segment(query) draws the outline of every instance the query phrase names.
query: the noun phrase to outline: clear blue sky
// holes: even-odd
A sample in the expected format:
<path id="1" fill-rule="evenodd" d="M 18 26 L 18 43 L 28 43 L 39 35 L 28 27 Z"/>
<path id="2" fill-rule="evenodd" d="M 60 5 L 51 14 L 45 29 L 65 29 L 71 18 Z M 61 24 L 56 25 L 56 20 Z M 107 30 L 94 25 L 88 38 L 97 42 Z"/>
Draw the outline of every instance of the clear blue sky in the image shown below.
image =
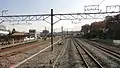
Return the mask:
<path id="1" fill-rule="evenodd" d="M 99 4 L 102 0 L 0 0 L 0 11 L 4 9 L 7 9 L 8 11 L 8 15 L 15 14 L 35 14 L 50 13 L 50 9 L 52 8 L 54 9 L 54 13 L 70 13 L 74 12 L 72 13 L 83 12 L 84 10 L 84 5 L 88 5 L 95 4 L 95 5 Z M 7 23 L 8 24 L 4 24 L 8 29 L 12 29 L 13 27 L 21 31 L 28 31 L 28 29 L 33 28 L 38 30 L 39 31 L 44 29 L 44 27 L 47 27 L 49 30 L 50 28 L 49 24 L 41 22 L 41 23 L 38 22 L 34 22 L 33 25 L 19 25 L 13 26 Z M 76 25 L 70 23 L 72 22 L 68 21 L 60 21 L 60 22 L 56 24 L 54 28 L 59 31 L 59 29 L 62 25 L 63 26 L 66 28 L 73 28 L 73 30 L 80 30 L 80 26 L 86 23 L 91 23 L 91 21 L 87 21 L 87 22 L 85 21 L 81 23 Z M 120 5 L 120 4 L 119 0 L 104 0 L 106 1 L 102 3 L 100 7 L 101 9 L 105 9 L 105 6 L 108 5 L 113 5 L 117 4 Z"/>
<path id="2" fill-rule="evenodd" d="M 5 9 L 9 10 L 9 14 L 12 14 L 10 13 L 15 14 L 26 14 L 41 13 L 49 13 L 50 9 L 52 8 L 57 12 L 70 12 L 75 11 L 73 10 L 79 9 L 80 12 L 83 7 L 84 3 L 84 1 L 80 0 L 82 1 L 76 0 L 77 1 L 73 0 L 0 0 L 0 7 L 1 9 Z M 68 11 L 71 9 L 72 11 Z"/>

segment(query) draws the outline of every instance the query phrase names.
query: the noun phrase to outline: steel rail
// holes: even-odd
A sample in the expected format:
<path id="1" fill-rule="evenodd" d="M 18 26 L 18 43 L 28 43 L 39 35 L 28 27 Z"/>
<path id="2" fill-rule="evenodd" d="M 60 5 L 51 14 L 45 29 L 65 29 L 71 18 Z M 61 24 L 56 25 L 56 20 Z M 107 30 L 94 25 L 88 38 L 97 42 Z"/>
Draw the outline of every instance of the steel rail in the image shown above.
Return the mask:
<path id="1" fill-rule="evenodd" d="M 27 61 L 31 59 L 39 54 L 52 46 L 53 45 L 51 45 L 48 46 L 39 51 L 28 57 L 20 62 L 18 62 L 18 63 L 11 66 L 11 68 L 17 68 L 18 67 Z M 61 41 L 61 39 L 57 41 L 53 44 L 54 45 L 58 43 L 60 41 Z"/>
<path id="2" fill-rule="evenodd" d="M 88 43 L 99 49 L 100 49 L 109 54 L 114 56 L 119 59 L 120 59 L 120 53 L 114 51 L 110 49 L 104 47 L 92 42 L 88 41 L 86 42 Z"/>
<path id="3" fill-rule="evenodd" d="M 82 59 L 84 63 L 86 68 L 89 68 L 89 66 L 87 62 L 82 54 L 79 50 L 77 46 L 77 45 L 73 39 L 73 44 L 75 45 L 75 49 L 76 48 L 78 53 Z"/>
<path id="4" fill-rule="evenodd" d="M 86 49 L 82 43 L 75 39 L 76 43 L 86 52 L 87 55 L 88 53 L 89 58 L 90 56 L 92 60 L 97 64 L 99 68 L 105 68 L 98 62 L 100 61 L 98 61 L 94 58 L 92 54 L 91 55 L 87 49 Z"/>
<path id="5" fill-rule="evenodd" d="M 67 45 L 68 41 L 69 40 L 66 41 L 67 43 L 65 43 L 65 46 L 63 46 L 59 54 L 55 60 L 52 66 L 52 68 L 56 68 L 55 67 L 57 63 L 61 56 L 62 57 L 63 56 L 66 50 L 68 45 Z M 61 40 L 62 42 L 64 41 L 62 40 Z"/>

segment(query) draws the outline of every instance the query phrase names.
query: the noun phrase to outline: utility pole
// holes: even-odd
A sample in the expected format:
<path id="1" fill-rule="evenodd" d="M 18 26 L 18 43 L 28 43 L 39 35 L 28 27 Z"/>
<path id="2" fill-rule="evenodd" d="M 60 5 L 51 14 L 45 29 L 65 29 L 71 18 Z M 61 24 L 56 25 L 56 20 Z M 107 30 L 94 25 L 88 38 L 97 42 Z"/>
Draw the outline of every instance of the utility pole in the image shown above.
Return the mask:
<path id="1" fill-rule="evenodd" d="M 67 29 L 67 38 L 68 36 L 68 27 Z"/>
<path id="2" fill-rule="evenodd" d="M 46 31 L 46 26 L 45 29 Z"/>
<path id="3" fill-rule="evenodd" d="M 51 9 L 51 51 L 53 51 L 53 9 Z"/>
<path id="4" fill-rule="evenodd" d="M 63 26 L 61 26 L 62 37 L 61 35 L 63 41 Z"/>
<path id="5" fill-rule="evenodd" d="M 52 54 L 53 50 L 53 9 L 51 9 L 51 56 L 52 58 L 53 52 Z M 53 58 L 50 59 L 50 68 L 54 68 L 52 66 L 53 62 Z"/>
<path id="6" fill-rule="evenodd" d="M 46 32 L 46 26 L 45 29 L 45 36 L 44 37 L 46 41 L 47 38 L 46 34 L 47 30 Z"/>

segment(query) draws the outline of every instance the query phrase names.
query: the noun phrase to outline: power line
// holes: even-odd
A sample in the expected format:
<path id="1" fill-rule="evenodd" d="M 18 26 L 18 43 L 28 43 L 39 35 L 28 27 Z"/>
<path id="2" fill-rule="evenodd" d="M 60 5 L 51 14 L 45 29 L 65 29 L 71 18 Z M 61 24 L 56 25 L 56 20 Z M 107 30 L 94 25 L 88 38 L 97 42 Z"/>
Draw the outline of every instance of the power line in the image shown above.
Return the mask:
<path id="1" fill-rule="evenodd" d="M 97 5 L 101 5 L 105 0 L 103 0 Z"/>

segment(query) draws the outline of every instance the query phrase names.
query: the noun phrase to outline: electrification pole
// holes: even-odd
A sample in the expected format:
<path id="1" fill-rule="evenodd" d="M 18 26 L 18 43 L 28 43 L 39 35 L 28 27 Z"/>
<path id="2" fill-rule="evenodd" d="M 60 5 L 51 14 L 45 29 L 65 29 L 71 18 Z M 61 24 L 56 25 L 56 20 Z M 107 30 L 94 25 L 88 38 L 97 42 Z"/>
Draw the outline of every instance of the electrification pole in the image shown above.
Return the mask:
<path id="1" fill-rule="evenodd" d="M 53 51 L 53 9 L 51 9 L 51 51 Z"/>
<path id="2" fill-rule="evenodd" d="M 63 26 L 61 26 L 62 37 L 61 35 L 63 41 Z"/>

